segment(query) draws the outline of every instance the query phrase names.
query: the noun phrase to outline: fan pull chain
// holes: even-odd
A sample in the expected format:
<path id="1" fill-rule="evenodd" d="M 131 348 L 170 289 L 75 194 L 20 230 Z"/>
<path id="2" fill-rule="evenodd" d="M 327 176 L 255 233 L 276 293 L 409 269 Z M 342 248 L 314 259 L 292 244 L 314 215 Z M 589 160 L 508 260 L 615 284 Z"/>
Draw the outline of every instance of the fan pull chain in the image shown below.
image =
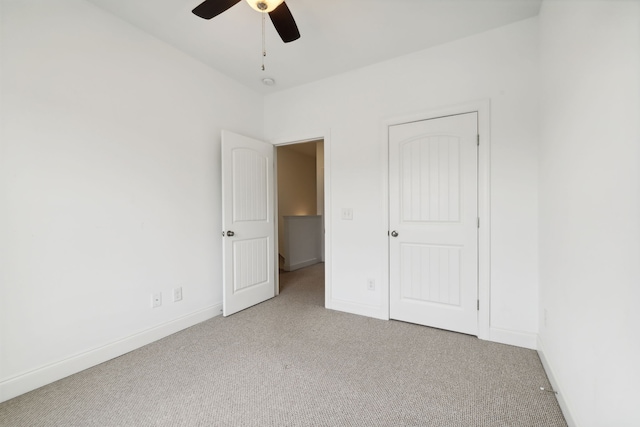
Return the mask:
<path id="1" fill-rule="evenodd" d="M 261 66 L 262 71 L 266 71 L 265 70 L 264 58 L 266 57 L 266 52 L 265 31 L 265 13 L 262 13 L 262 64 L 262 68 Z"/>

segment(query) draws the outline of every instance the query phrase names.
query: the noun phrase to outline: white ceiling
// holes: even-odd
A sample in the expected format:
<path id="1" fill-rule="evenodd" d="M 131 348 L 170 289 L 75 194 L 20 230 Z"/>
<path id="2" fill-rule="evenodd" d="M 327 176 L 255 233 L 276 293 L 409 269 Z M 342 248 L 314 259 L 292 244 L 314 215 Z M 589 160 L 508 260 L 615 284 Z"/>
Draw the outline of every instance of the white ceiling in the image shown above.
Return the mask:
<path id="1" fill-rule="evenodd" d="M 267 56 L 265 60 L 266 71 L 261 71 L 262 28 L 261 15 L 243 1 L 215 18 L 207 20 L 196 17 L 190 11 L 203 0 L 88 0 L 91 2 L 194 57 L 232 78 L 261 93 L 270 93 L 310 82 L 488 30 L 537 15 L 542 0 L 286 0 L 299 28 L 302 38 L 288 44 L 283 44 L 267 16 L 266 37 Z M 269 87 L 261 84 L 264 77 L 274 78 L 276 85 Z"/>

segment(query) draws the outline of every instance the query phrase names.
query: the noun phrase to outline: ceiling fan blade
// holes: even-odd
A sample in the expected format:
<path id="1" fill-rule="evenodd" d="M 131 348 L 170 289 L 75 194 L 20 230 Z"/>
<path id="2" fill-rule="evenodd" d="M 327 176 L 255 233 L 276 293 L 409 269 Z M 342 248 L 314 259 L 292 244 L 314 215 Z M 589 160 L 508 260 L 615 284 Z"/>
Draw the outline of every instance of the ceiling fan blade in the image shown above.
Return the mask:
<path id="1" fill-rule="evenodd" d="M 205 1 L 191 11 L 196 15 L 204 19 L 210 19 L 220 14 L 233 6 L 242 0 L 205 0 Z"/>
<path id="2" fill-rule="evenodd" d="M 272 22 L 276 30 L 284 42 L 287 43 L 299 39 L 300 35 L 297 25 L 288 7 L 284 1 L 283 3 L 274 10 L 269 13 Z"/>

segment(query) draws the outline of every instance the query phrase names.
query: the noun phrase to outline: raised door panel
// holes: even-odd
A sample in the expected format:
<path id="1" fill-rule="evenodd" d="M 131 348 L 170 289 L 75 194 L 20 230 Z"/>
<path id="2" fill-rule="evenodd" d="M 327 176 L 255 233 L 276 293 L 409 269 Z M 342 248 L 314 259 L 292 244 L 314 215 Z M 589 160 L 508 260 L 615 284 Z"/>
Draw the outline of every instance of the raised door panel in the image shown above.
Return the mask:
<path id="1" fill-rule="evenodd" d="M 442 304 L 450 306 L 460 306 L 460 275 L 462 247 L 452 246 L 440 246 L 420 244 L 401 244 L 401 275 L 400 279 L 401 299 L 434 304 Z"/>
<path id="2" fill-rule="evenodd" d="M 270 193 L 268 186 L 270 184 L 268 174 L 268 157 L 252 149 L 240 148 L 232 150 L 232 158 L 234 174 L 233 177 L 234 180 L 232 189 L 233 219 L 234 223 L 246 221 L 268 221 L 268 200 Z"/>
<path id="3" fill-rule="evenodd" d="M 267 237 L 247 240 L 239 240 L 233 242 L 233 292 L 235 293 L 263 284 L 269 280 L 269 265 L 271 261 L 268 251 L 269 241 Z"/>
<path id="4" fill-rule="evenodd" d="M 455 136 L 434 135 L 421 137 L 404 143 L 400 148 L 400 163 L 401 218 L 402 222 L 458 222 L 460 217 L 460 172 L 459 137 Z"/>

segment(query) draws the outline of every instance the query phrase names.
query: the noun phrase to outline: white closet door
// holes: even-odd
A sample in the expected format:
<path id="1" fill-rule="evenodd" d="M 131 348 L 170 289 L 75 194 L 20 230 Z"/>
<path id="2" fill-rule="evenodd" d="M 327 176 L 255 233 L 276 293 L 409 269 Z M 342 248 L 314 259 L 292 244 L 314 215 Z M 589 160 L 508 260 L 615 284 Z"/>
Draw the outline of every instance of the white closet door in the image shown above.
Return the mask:
<path id="1" fill-rule="evenodd" d="M 475 335 L 478 330 L 477 299 L 478 291 L 478 274 L 477 137 L 478 133 L 477 112 L 391 126 L 389 130 L 390 238 L 390 318 Z"/>

